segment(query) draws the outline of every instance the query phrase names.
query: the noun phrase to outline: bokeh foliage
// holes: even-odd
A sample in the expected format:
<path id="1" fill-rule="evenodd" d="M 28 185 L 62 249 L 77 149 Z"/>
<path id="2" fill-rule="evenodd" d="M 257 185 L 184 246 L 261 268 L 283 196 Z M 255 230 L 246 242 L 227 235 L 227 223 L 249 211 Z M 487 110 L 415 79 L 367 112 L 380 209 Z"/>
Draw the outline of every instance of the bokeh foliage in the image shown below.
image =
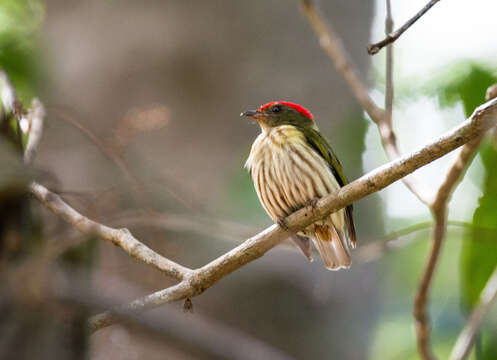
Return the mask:
<path id="1" fill-rule="evenodd" d="M 0 68 L 8 73 L 10 79 L 15 86 L 21 100 L 26 101 L 33 97 L 37 92 L 40 83 L 42 79 L 42 61 L 40 56 L 38 36 L 43 22 L 45 11 L 43 2 L 39 0 L 2 0 L 0 3 Z"/>
<path id="2" fill-rule="evenodd" d="M 479 204 L 473 215 L 473 227 L 465 236 L 461 256 L 461 301 L 464 312 L 468 313 L 476 304 L 482 290 L 497 264 L 497 243 L 496 239 L 497 227 L 497 152 L 495 140 L 485 139 L 480 147 L 479 154 L 485 171 L 482 189 L 482 195 L 479 199 Z M 453 76 L 448 78 L 446 83 L 440 89 L 441 105 L 451 105 L 458 101 L 463 104 L 465 115 L 469 116 L 477 106 L 482 103 L 487 88 L 497 82 L 497 76 L 492 70 L 478 64 L 470 63 L 459 63 L 452 68 Z M 477 343 L 477 359 L 497 359 L 497 331 L 489 326 L 484 326 L 481 332 L 481 337 Z"/>
<path id="3" fill-rule="evenodd" d="M 482 193 L 472 219 L 467 219 L 469 227 L 465 229 L 449 225 L 447 237 L 431 290 L 429 307 L 432 329 L 432 343 L 435 354 L 440 358 L 448 358 L 456 339 L 485 284 L 497 263 L 497 161 L 497 151 L 494 142 L 486 138 L 480 147 L 476 161 L 481 161 L 484 173 L 471 169 L 467 175 L 469 180 L 479 187 Z M 411 235 L 412 243 L 394 251 L 384 263 L 384 279 L 385 287 L 384 306 L 371 351 L 371 359 L 419 359 L 411 311 L 413 299 L 429 249 L 431 234 L 429 230 Z M 497 81 L 497 73 L 492 69 L 484 65 L 468 61 L 462 61 L 454 64 L 450 64 L 438 71 L 429 84 L 419 87 L 410 82 L 408 89 L 399 88 L 400 98 L 407 100 L 422 96 L 434 97 L 438 98 L 440 108 L 462 106 L 466 117 L 470 116 L 474 109 L 485 101 L 485 90 Z M 477 354 L 473 354 L 474 359 L 497 359 L 497 333 L 495 329 L 495 320 L 487 319 L 477 343 Z M 401 228 L 417 219 L 390 219 L 386 220 Z"/>

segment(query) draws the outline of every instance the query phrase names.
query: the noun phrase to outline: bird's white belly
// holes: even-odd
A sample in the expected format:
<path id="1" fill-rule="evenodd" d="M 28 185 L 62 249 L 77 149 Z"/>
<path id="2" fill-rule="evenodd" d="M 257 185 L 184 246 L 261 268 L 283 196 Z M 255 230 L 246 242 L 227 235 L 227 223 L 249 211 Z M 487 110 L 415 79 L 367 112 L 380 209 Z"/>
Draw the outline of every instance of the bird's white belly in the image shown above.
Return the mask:
<path id="1" fill-rule="evenodd" d="M 258 196 L 263 206 L 274 221 L 289 214 L 306 205 L 314 198 L 324 196 L 339 189 L 339 185 L 325 160 L 304 142 L 293 142 L 289 144 L 282 144 L 272 140 L 268 137 L 261 145 L 259 156 L 251 163 L 252 175 Z M 344 229 L 344 213 L 343 209 L 331 215 L 324 222 L 331 220 L 337 229 Z"/>

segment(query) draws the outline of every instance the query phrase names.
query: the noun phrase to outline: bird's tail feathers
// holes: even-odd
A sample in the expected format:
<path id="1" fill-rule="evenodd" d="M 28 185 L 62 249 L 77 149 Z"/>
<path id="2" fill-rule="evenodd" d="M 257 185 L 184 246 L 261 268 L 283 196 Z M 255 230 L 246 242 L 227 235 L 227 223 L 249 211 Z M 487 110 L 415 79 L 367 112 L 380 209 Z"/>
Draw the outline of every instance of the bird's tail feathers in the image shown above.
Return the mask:
<path id="1" fill-rule="evenodd" d="M 327 269 L 332 270 L 338 270 L 342 268 L 349 268 L 351 264 L 351 259 L 347 240 L 343 232 L 339 231 L 332 225 L 315 225 L 315 234 L 314 243 L 319 252 L 322 259 Z"/>

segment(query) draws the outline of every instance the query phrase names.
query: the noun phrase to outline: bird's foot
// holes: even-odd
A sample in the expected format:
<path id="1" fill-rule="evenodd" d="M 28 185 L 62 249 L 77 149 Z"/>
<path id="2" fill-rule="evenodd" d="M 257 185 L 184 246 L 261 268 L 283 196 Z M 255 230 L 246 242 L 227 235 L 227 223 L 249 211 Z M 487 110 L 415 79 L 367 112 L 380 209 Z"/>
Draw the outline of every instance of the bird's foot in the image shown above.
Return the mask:
<path id="1" fill-rule="evenodd" d="M 307 201 L 306 206 L 310 206 L 311 207 L 311 211 L 314 212 L 316 210 L 318 201 L 319 201 L 319 197 L 314 197 L 314 198 Z"/>
<path id="2" fill-rule="evenodd" d="M 281 228 L 285 231 L 289 231 L 289 228 L 287 224 L 286 219 L 285 217 L 280 217 L 279 219 L 278 217 L 277 223 L 280 227 Z"/>

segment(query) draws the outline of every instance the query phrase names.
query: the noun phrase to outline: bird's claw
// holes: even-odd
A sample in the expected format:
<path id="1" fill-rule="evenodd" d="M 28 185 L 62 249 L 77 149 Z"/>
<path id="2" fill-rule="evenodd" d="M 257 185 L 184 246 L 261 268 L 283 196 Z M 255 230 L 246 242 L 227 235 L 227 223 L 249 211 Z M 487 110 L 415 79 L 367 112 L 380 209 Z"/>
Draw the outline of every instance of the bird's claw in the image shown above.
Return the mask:
<path id="1" fill-rule="evenodd" d="M 318 201 L 319 201 L 319 197 L 313 197 L 315 198 L 311 199 L 307 202 L 307 206 L 310 206 L 312 211 L 314 212 L 316 210 Z"/>
<path id="2" fill-rule="evenodd" d="M 286 218 L 284 217 L 280 217 L 279 219 L 278 217 L 277 223 L 280 227 L 281 228 L 285 231 L 289 231 L 289 228 L 286 222 Z"/>

